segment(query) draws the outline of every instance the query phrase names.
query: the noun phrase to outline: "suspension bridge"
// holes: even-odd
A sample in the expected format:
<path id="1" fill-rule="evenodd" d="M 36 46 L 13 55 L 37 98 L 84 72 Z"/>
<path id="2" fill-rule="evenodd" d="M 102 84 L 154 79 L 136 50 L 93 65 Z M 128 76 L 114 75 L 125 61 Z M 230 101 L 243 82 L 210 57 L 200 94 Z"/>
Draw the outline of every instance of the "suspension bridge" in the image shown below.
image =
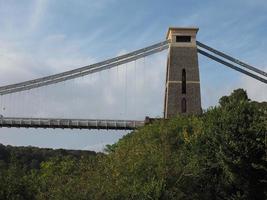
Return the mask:
<path id="1" fill-rule="evenodd" d="M 44 88 L 48 86 L 53 87 L 60 83 L 78 79 L 110 69 L 115 68 L 164 51 L 168 51 L 165 88 L 164 113 L 163 118 L 167 119 L 179 114 L 199 114 L 202 112 L 200 94 L 200 84 L 198 62 L 198 53 L 221 64 L 259 81 L 267 84 L 267 73 L 259 69 L 196 40 L 198 28 L 169 28 L 167 35 L 166 40 L 132 52 L 109 59 L 93 64 L 60 73 L 22 82 L 6 85 L 0 87 L 1 105 L 3 97 L 17 93 L 27 95 L 28 91 Z M 100 129 L 123 130 L 132 130 L 142 126 L 154 119 L 147 118 L 143 121 L 133 120 L 96 119 L 62 118 L 30 117 L 11 117 L 0 114 L 0 127 L 17 128 L 39 128 L 82 129 Z"/>

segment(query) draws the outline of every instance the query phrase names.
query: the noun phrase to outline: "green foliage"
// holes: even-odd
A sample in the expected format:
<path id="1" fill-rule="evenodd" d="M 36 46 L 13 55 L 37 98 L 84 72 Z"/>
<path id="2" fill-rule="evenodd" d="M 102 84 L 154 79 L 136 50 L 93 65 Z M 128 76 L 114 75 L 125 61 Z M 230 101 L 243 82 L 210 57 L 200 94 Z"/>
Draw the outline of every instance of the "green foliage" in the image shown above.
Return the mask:
<path id="1" fill-rule="evenodd" d="M 190 170 L 194 164 L 189 162 L 190 158 L 190 154 L 189 150 L 190 146 L 190 140 L 193 140 L 202 131 L 202 123 L 195 117 L 190 118 L 180 117 L 169 121 L 161 121 L 147 126 L 141 130 L 138 130 L 120 140 L 116 145 L 115 151 L 105 157 L 108 169 L 106 174 L 109 180 L 106 187 L 110 190 L 110 195 L 111 199 L 149 199 L 172 198 L 185 195 L 182 189 L 176 187 L 176 185 L 183 181 L 185 176 L 190 176 Z"/>
<path id="2" fill-rule="evenodd" d="M 157 121 L 126 135 L 116 143 L 106 147 L 106 154 L 94 154 L 90 152 L 57 150 L 57 151 L 32 148 L 19 150 L 15 148 L 0 146 L 0 199 L 139 199 L 183 199 L 187 200 L 202 199 L 266 199 L 267 177 L 266 137 L 267 133 L 267 103 L 252 102 L 243 89 L 237 89 L 230 95 L 221 98 L 217 107 L 211 108 L 200 116 L 178 116 L 174 119 Z"/>
<path id="3" fill-rule="evenodd" d="M 267 107 L 250 101 L 244 91 L 239 89 L 235 91 L 228 97 L 221 99 L 219 107 L 206 113 L 206 118 L 209 122 L 209 134 L 217 140 L 219 148 L 217 153 L 224 168 L 225 172 L 228 176 L 228 180 L 231 187 L 231 191 L 229 191 L 233 196 L 233 198 L 237 198 L 238 196 L 242 199 L 264 199 L 267 179 L 266 175 L 267 175 L 266 143 L 267 121 Z"/>
<path id="4" fill-rule="evenodd" d="M 34 199 L 34 192 L 31 186 L 27 176 L 25 170 L 23 170 L 19 164 L 14 161 L 10 163 L 8 168 L 6 169 L 1 169 L 0 176 L 0 199 L 22 200 L 32 199 Z"/>
<path id="5" fill-rule="evenodd" d="M 60 195 L 52 189 L 56 189 L 60 186 L 64 185 L 66 180 L 70 180 L 67 175 L 69 175 L 81 179 L 73 173 L 71 166 L 73 166 L 75 161 L 82 160 L 90 161 L 90 159 L 95 157 L 96 153 L 89 151 L 59 150 L 43 149 L 32 147 L 14 147 L 8 146 L 6 147 L 0 144 L 0 199 L 28 199 L 55 199 L 43 195 L 47 192 L 52 195 L 56 193 L 55 197 Z M 66 194 L 67 189 L 62 190 L 62 194 Z M 63 179 L 63 175 L 65 175 L 65 180 Z M 76 169 L 80 169 L 78 165 Z M 77 184 L 76 187 L 80 187 Z"/>

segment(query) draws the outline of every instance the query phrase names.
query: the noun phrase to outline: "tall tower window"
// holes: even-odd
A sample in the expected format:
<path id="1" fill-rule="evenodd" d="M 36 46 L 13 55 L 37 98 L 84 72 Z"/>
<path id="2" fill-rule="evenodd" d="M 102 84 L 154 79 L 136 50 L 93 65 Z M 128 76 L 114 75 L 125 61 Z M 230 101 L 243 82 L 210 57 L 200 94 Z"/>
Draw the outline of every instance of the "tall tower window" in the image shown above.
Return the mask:
<path id="1" fill-rule="evenodd" d="M 182 94 L 186 94 L 186 72 L 184 68 L 182 71 Z"/>
<path id="2" fill-rule="evenodd" d="M 187 104 L 186 106 L 187 103 L 185 98 L 183 98 L 181 104 L 181 111 L 182 113 L 186 113 L 187 111 Z"/>

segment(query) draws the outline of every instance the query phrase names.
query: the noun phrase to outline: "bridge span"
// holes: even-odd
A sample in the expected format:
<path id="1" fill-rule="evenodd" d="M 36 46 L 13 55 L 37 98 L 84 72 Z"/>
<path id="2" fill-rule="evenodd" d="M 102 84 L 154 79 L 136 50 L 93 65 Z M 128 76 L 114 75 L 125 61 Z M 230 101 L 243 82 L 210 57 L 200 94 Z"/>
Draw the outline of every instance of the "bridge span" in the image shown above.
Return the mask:
<path id="1" fill-rule="evenodd" d="M 120 84 L 125 86 L 125 105 L 127 105 L 127 91 L 130 90 L 127 86 L 127 63 L 134 62 L 142 58 L 144 59 L 148 56 L 155 54 L 168 49 L 166 74 L 165 91 L 163 119 L 169 119 L 178 115 L 201 114 L 202 110 L 201 105 L 200 84 L 198 60 L 198 53 L 223 65 L 255 79 L 263 83 L 267 84 L 267 72 L 246 63 L 227 54 L 198 41 L 197 42 L 196 35 L 199 28 L 185 27 L 170 27 L 165 40 L 161 42 L 118 56 L 96 63 L 55 74 L 26 81 L 0 86 L 0 112 L 6 112 L 6 107 L 4 103 L 8 102 L 9 109 L 17 110 L 16 102 L 10 103 L 12 94 L 22 92 L 22 96 L 17 100 L 25 99 L 29 99 L 27 92 L 34 89 L 43 89 L 38 95 L 33 97 L 38 99 L 39 95 L 43 98 L 48 96 L 44 94 L 45 85 L 53 87 L 57 84 L 71 80 L 84 77 L 85 76 L 117 67 L 117 78 L 119 77 L 118 66 L 126 66 L 125 73 L 125 81 Z M 3 113 L 4 117 L 0 115 L 0 127 L 34 128 L 71 129 L 95 129 L 118 130 L 132 130 L 158 119 L 153 119 L 147 118 L 143 121 L 131 120 L 74 119 L 52 118 L 32 118 L 6 117 L 14 114 L 9 114 Z M 42 99 L 36 102 L 42 103 Z M 3 97 L 8 95 L 9 99 Z M 42 105 L 38 105 L 39 110 Z M 134 79 L 136 79 L 134 71 Z M 136 82 L 134 88 L 136 89 Z"/>
<path id="2" fill-rule="evenodd" d="M 146 122 L 145 121 L 131 120 L 111 120 L 89 119 L 75 119 L 53 118 L 27 118 L 7 117 L 1 117 L 0 120 L 0 127 L 4 127 L 11 128 L 15 127 L 18 128 L 39 128 L 66 129 L 95 129 L 100 130 L 98 129 L 113 130 L 133 130 L 140 127 L 144 126 Z"/>

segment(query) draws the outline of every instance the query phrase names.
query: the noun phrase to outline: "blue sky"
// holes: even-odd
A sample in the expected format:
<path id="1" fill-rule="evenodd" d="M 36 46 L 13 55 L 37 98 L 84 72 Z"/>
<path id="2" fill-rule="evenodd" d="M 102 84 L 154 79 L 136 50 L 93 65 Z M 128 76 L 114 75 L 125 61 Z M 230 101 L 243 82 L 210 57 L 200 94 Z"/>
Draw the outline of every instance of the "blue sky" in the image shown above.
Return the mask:
<path id="1" fill-rule="evenodd" d="M 74 1 L 64 0 L 40 0 L 30 1 L 0 0 L 0 85 L 3 85 L 44 76 L 89 64 L 146 46 L 164 40 L 168 26 L 194 26 L 199 27 L 198 40 L 216 48 L 267 71 L 267 60 L 266 56 L 267 48 L 267 4 L 265 0 L 199 1 L 195 0 L 179 1 L 138 0 L 134 1 L 118 0 L 78 0 Z M 153 116 L 161 116 L 163 104 L 166 52 L 165 52 L 102 73 L 50 87 L 6 97 L 1 100 L 1 112 L 6 115 L 19 116 L 102 118 L 116 118 L 143 119 L 146 115 Z M 0 129 L 0 143 L 15 145 L 30 145 L 44 147 L 78 149 L 88 149 L 101 150 L 105 144 L 117 141 L 126 132 L 106 131 L 42 130 L 14 129 Z M 202 103 L 203 108 L 216 105 L 218 98 L 229 93 L 234 89 L 242 87 L 246 89 L 251 99 L 261 101 L 267 101 L 267 87 L 261 83 L 218 64 L 199 55 Z"/>

